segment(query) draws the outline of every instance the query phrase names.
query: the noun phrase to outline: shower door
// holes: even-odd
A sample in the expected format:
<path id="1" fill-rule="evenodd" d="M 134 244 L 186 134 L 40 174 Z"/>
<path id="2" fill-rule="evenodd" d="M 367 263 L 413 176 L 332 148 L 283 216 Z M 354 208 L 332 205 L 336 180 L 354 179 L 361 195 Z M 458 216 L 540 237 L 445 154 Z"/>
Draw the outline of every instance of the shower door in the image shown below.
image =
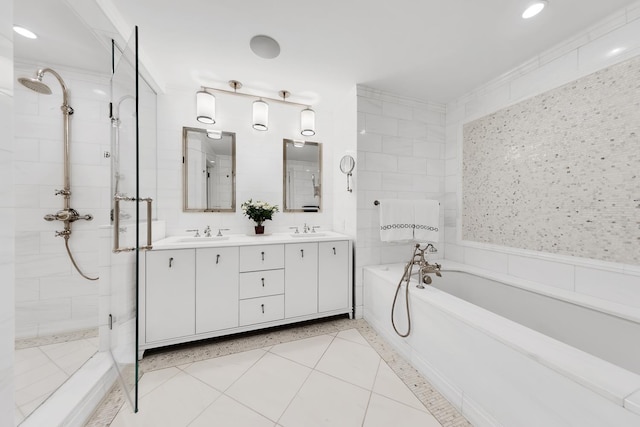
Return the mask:
<path id="1" fill-rule="evenodd" d="M 151 204 L 155 191 L 155 127 L 156 119 L 155 94 L 139 75 L 138 68 L 137 43 L 138 32 L 136 27 L 133 35 L 126 46 L 122 49 L 113 42 L 113 72 L 111 86 L 111 193 L 112 199 L 111 210 L 113 249 L 111 255 L 110 284 L 110 311 L 109 316 L 110 338 L 110 353 L 117 368 L 119 382 L 126 395 L 133 411 L 137 412 L 137 390 L 138 368 L 137 358 L 138 336 L 138 284 L 140 259 L 144 256 L 143 250 L 150 248 L 151 236 Z"/>

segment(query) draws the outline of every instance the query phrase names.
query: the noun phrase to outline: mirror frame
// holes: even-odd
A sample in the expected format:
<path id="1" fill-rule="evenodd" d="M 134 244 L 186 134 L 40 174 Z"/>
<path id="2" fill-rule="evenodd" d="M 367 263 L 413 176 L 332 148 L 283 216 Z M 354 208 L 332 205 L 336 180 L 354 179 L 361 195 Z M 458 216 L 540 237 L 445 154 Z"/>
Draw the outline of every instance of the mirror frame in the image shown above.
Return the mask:
<path id="1" fill-rule="evenodd" d="M 324 176 L 323 167 L 323 162 L 322 143 L 319 142 L 305 141 L 305 145 L 314 145 L 318 147 L 318 167 L 320 174 L 320 191 L 318 207 L 319 205 L 318 211 L 309 211 L 302 208 L 291 208 L 287 206 L 287 172 L 286 168 L 287 160 L 287 143 L 293 144 L 295 140 L 285 138 L 283 141 L 283 164 L 282 168 L 283 182 L 283 212 L 294 212 L 317 213 L 322 212 L 323 206 L 323 174 Z"/>
<path id="2" fill-rule="evenodd" d="M 183 212 L 236 212 L 236 134 L 233 132 L 222 131 L 222 135 L 230 136 L 232 146 L 231 148 L 232 162 L 231 166 L 232 190 L 231 208 L 188 208 L 188 172 L 188 161 L 187 138 L 188 132 L 192 132 L 203 133 L 206 137 L 207 129 L 188 127 L 183 127 L 182 138 L 182 153 L 183 185 Z"/>

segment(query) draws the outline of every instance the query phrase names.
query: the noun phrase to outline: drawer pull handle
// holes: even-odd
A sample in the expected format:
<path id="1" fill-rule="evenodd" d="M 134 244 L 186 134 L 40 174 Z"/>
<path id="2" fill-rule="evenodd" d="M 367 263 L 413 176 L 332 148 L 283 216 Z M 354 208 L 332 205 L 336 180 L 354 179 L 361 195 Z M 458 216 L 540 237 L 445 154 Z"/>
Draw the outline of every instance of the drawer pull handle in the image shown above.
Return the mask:
<path id="1" fill-rule="evenodd" d="M 261 278 L 262 286 L 263 288 L 265 285 L 265 279 L 263 278 Z"/>
<path id="2" fill-rule="evenodd" d="M 169 268 L 172 268 L 172 263 L 174 260 L 174 258 L 172 257 L 170 257 L 169 262 Z"/>
<path id="3" fill-rule="evenodd" d="M 300 250 L 301 254 L 301 257 L 304 258 L 304 250 L 302 249 Z"/>
<path id="4" fill-rule="evenodd" d="M 336 249 L 337 248 L 333 247 L 333 254 L 336 255 Z"/>
<path id="5" fill-rule="evenodd" d="M 263 261 L 265 260 L 265 256 L 264 258 L 265 253 L 263 252 L 261 252 L 262 260 Z"/>
<path id="6" fill-rule="evenodd" d="M 216 257 L 216 264 L 217 264 L 219 263 L 220 255 L 221 254 L 217 254 Z"/>
<path id="7" fill-rule="evenodd" d="M 264 314 L 264 304 L 261 304 L 262 313 Z"/>

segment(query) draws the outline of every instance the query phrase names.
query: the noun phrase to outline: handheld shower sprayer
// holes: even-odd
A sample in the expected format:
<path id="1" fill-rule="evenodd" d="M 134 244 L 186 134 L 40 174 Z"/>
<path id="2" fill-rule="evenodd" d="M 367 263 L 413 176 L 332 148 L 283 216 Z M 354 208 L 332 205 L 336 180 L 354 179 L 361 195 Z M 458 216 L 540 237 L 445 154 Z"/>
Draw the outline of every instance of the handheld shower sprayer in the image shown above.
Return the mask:
<path id="1" fill-rule="evenodd" d="M 63 231 L 56 232 L 56 236 L 62 236 L 65 240 L 65 246 L 70 259 L 73 265 L 81 276 L 89 280 L 97 280 L 98 278 L 92 278 L 85 275 L 78 267 L 70 250 L 68 241 L 71 235 L 71 224 L 80 219 L 89 221 L 93 219 L 93 215 L 81 215 L 74 209 L 70 208 L 70 199 L 71 195 L 70 182 L 70 158 L 69 154 L 70 142 L 70 117 L 74 111 L 68 102 L 68 89 L 61 76 L 56 72 L 49 68 L 44 68 L 37 71 L 35 78 L 18 77 L 18 82 L 29 89 L 41 94 L 48 95 L 52 93 L 50 87 L 42 81 L 45 73 L 51 74 L 57 79 L 60 84 L 62 89 L 63 101 L 61 108 L 63 116 L 63 138 L 64 160 L 64 182 L 62 190 L 56 190 L 55 194 L 63 196 L 63 209 L 54 214 L 49 214 L 44 216 L 45 221 L 64 221 L 64 226 Z"/>

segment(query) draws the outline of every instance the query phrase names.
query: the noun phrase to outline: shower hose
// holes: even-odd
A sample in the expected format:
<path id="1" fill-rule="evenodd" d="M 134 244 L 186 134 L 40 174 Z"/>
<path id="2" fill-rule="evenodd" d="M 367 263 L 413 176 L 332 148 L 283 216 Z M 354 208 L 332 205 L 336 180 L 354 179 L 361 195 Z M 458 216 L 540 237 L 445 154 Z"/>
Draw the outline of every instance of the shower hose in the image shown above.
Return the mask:
<path id="1" fill-rule="evenodd" d="M 75 261 L 75 260 L 70 250 L 68 241 L 70 236 L 66 235 L 68 236 L 64 236 L 66 250 L 71 261 L 73 265 L 79 274 L 84 278 L 88 280 L 94 281 L 99 279 L 99 277 L 94 277 L 96 278 L 89 277 L 82 272 Z"/>
<path id="2" fill-rule="evenodd" d="M 391 320 L 393 328 L 398 335 L 403 338 L 409 336 L 411 329 L 411 320 L 409 304 L 409 285 L 415 259 L 420 246 L 416 244 L 411 261 L 405 265 L 403 275 L 398 283 L 392 304 L 391 315 Z M 402 286 L 402 282 L 406 280 L 405 299 L 407 322 L 407 329 L 406 333 L 401 333 L 398 329 L 394 317 L 396 302 Z"/>

